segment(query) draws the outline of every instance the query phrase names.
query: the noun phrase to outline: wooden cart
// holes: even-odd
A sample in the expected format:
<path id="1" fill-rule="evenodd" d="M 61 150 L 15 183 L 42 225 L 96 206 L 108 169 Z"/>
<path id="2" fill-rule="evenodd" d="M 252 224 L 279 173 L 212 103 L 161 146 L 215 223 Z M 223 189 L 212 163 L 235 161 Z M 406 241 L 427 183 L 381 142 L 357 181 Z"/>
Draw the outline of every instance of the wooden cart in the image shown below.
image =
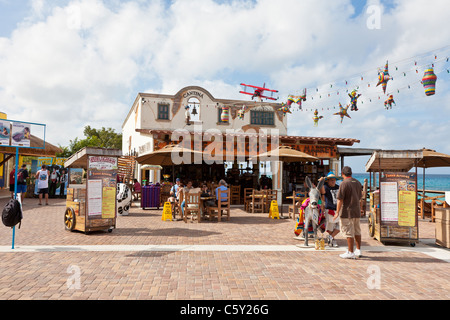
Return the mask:
<path id="1" fill-rule="evenodd" d="M 383 243 L 390 242 L 403 242 L 408 243 L 413 247 L 419 240 L 418 218 L 417 181 L 417 161 L 423 157 L 421 151 L 408 150 L 404 151 L 380 151 L 374 152 L 366 166 L 366 172 L 374 173 L 378 173 L 378 189 L 370 193 L 370 204 L 371 208 L 368 219 L 369 235 L 374 238 Z M 414 167 L 416 172 L 408 172 Z"/>
<path id="2" fill-rule="evenodd" d="M 122 155 L 121 150 L 113 149 L 96 148 L 86 147 L 70 157 L 65 163 L 65 167 L 69 169 L 69 184 L 67 190 L 66 208 L 64 217 L 65 229 L 71 231 L 80 231 L 86 234 L 93 231 L 108 230 L 109 233 L 116 227 L 117 207 L 116 201 L 117 185 L 118 158 Z"/>

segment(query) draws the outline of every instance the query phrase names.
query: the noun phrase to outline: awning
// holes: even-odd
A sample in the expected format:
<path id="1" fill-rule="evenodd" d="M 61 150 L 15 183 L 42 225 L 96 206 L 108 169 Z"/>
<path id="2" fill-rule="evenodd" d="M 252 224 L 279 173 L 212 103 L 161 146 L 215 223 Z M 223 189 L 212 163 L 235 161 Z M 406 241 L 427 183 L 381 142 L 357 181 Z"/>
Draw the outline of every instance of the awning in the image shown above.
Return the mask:
<path id="1" fill-rule="evenodd" d="M 407 172 L 411 170 L 418 162 L 423 156 L 422 150 L 378 150 L 373 153 L 371 157 L 367 163 L 365 168 L 367 172 L 390 171 L 391 172 Z"/>
<path id="2" fill-rule="evenodd" d="M 85 147 L 70 157 L 66 160 L 64 165 L 66 168 L 70 166 L 70 167 L 75 168 L 86 168 L 87 162 L 87 156 L 97 156 L 114 157 L 118 157 L 122 156 L 122 150 L 114 149 L 99 148 L 91 147 Z"/>

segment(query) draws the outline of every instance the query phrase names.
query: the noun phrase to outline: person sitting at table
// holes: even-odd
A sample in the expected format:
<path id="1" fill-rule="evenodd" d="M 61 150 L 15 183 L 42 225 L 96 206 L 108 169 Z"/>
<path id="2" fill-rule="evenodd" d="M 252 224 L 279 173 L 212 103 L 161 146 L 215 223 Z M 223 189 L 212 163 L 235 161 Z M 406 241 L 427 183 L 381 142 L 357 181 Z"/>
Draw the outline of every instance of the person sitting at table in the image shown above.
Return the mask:
<path id="1" fill-rule="evenodd" d="M 212 197 L 212 193 L 211 192 L 208 188 L 206 184 L 206 183 L 202 185 L 201 192 L 201 197 Z M 215 204 L 215 203 L 214 199 L 210 199 L 205 201 L 204 202 L 204 206 L 205 210 L 208 206 L 214 206 Z"/>
<path id="2" fill-rule="evenodd" d="M 216 202 L 216 204 L 219 198 L 219 190 L 222 191 L 226 191 L 228 190 L 227 186 L 227 182 L 226 184 L 225 180 L 221 179 L 219 182 L 219 188 L 218 186 L 215 190 Z M 221 199 L 222 202 L 227 202 L 228 200 L 226 196 Z"/>
<path id="3" fill-rule="evenodd" d="M 141 193 L 141 185 L 136 178 L 135 180 L 134 178 L 133 192 L 133 196 L 134 200 L 138 200 L 139 196 Z"/>
<path id="4" fill-rule="evenodd" d="M 178 202 L 179 198 L 179 189 L 181 189 L 181 182 L 180 178 L 176 178 L 176 183 L 171 187 L 170 192 L 170 197 L 168 198 L 168 202 L 170 202 L 174 220 L 175 218 L 175 207 Z"/>
<path id="5" fill-rule="evenodd" d="M 203 197 L 207 197 L 211 196 L 211 192 L 208 188 L 206 184 L 207 183 L 204 183 L 201 188 L 201 196 Z"/>
<path id="6" fill-rule="evenodd" d="M 192 190 L 193 188 L 192 181 L 188 181 L 187 186 L 186 184 L 186 188 L 185 186 L 183 191 L 185 195 L 186 194 Z M 181 208 L 183 216 L 184 216 L 185 200 L 184 198 L 181 204 Z"/>

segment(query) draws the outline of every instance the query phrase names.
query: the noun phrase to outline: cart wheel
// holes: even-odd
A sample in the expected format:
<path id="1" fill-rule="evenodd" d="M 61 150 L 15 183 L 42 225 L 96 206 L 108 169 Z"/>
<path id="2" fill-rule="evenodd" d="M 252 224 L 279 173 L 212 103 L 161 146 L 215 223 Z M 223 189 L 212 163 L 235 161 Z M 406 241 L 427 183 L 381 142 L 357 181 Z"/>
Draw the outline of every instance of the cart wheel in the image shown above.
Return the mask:
<path id="1" fill-rule="evenodd" d="M 74 210 L 70 207 L 68 207 L 65 212 L 64 221 L 66 230 L 73 231 L 76 221 L 75 214 Z"/>
<path id="2" fill-rule="evenodd" d="M 375 231 L 375 224 L 374 217 L 372 212 L 369 213 L 368 221 L 369 235 L 370 237 L 374 237 Z"/>

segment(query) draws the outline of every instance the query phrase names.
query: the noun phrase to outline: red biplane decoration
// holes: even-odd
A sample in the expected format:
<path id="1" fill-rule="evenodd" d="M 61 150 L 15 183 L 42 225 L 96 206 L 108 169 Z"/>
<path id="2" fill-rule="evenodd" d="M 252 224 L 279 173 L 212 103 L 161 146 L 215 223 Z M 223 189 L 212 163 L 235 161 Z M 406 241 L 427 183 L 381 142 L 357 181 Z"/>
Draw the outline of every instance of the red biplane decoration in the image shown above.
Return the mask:
<path id="1" fill-rule="evenodd" d="M 255 86 L 242 83 L 240 85 L 244 87 L 244 91 L 240 91 L 240 93 L 250 95 L 252 95 L 252 101 L 255 97 L 258 98 L 260 102 L 263 99 L 273 100 L 275 101 L 279 99 L 273 97 L 273 93 L 278 93 L 278 90 L 276 90 L 270 89 L 265 87 L 265 82 L 263 86 L 264 87 L 261 87 Z M 255 92 L 247 92 L 247 87 L 253 88 Z M 271 97 L 264 95 L 264 91 L 267 91 L 271 93 Z"/>

